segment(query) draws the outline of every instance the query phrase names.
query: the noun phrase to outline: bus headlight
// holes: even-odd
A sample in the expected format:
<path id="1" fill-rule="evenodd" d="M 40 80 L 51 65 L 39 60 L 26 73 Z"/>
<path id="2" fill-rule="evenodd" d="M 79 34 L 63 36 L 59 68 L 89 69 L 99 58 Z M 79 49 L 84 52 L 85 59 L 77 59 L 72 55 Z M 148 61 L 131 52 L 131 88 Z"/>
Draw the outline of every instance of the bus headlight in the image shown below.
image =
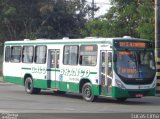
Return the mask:
<path id="1" fill-rule="evenodd" d="M 115 80 L 118 87 L 122 89 L 126 89 L 124 85 L 123 85 L 121 81 L 117 80 Z"/>

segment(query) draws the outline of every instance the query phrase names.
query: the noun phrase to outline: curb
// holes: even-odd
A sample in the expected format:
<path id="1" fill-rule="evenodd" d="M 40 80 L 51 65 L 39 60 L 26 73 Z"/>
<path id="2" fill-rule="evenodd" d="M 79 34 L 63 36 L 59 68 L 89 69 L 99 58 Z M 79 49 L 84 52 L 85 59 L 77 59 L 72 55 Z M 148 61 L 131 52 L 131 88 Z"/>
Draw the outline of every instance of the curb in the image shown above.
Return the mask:
<path id="1" fill-rule="evenodd" d="M 0 80 L 0 83 L 6 83 L 2 80 Z"/>

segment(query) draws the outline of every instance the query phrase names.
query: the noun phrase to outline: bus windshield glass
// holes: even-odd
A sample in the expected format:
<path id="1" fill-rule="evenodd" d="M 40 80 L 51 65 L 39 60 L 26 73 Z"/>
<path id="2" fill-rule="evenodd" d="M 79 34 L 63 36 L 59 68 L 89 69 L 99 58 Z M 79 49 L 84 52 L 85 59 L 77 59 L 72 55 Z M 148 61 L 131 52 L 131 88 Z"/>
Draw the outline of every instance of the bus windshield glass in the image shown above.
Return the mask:
<path id="1" fill-rule="evenodd" d="M 127 79 L 145 79 L 145 78 L 147 79 L 152 78 L 154 77 L 156 68 L 155 67 L 154 55 L 152 51 L 118 51 L 117 53 L 116 70 L 117 74 L 121 77 Z"/>

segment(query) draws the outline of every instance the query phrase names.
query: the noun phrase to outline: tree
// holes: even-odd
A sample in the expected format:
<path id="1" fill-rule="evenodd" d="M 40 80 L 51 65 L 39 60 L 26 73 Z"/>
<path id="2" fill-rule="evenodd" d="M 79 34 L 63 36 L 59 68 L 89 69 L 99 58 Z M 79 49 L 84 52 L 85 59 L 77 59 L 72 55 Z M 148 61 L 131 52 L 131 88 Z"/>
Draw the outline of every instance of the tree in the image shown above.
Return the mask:
<path id="1" fill-rule="evenodd" d="M 81 35 L 84 37 L 88 36 L 97 37 L 107 37 L 111 35 L 110 33 L 112 32 L 109 32 L 111 27 L 109 23 L 104 20 L 98 19 L 93 20 L 92 22 L 88 22 L 85 26 L 81 31 Z"/>
<path id="2" fill-rule="evenodd" d="M 2 31 L 5 36 L 6 36 L 5 39 L 10 40 L 19 40 L 25 38 L 31 38 L 36 36 L 34 35 L 35 36 L 32 35 L 35 29 L 34 24 L 36 21 L 37 23 L 38 16 L 39 14 L 36 8 L 37 4 L 40 1 L 36 0 L 32 1 L 33 0 L 14 0 L 4 1 L 0 3 L 3 4 L 2 11 L 1 10 L 2 18 L 2 23 L 5 30 Z"/>
<path id="3" fill-rule="evenodd" d="M 42 20 L 40 27 L 38 29 L 38 33 L 37 31 L 38 36 L 42 37 L 55 38 L 61 38 L 66 36 L 69 37 L 75 37 L 79 36 L 79 30 L 83 27 L 86 20 L 84 19 L 85 13 L 84 3 L 85 1 L 80 2 L 80 0 L 71 1 L 59 0 L 58 1 L 54 1 L 48 4 L 44 5 L 40 8 Z"/>
<path id="4" fill-rule="evenodd" d="M 155 22 L 154 17 L 154 0 L 144 0 L 146 1 L 139 0 L 139 12 L 141 19 L 139 20 L 139 24 L 137 28 L 137 32 L 138 32 L 140 37 L 142 38 L 154 40 L 155 39 L 154 36 L 155 32 L 154 34 L 154 27 L 155 25 L 154 20 Z"/>
<path id="5" fill-rule="evenodd" d="M 81 33 L 85 36 L 96 36 L 98 33 L 98 36 L 114 37 L 118 37 L 126 35 L 129 35 L 133 37 L 139 37 L 152 40 L 154 39 L 154 0 L 111 0 L 112 5 L 113 5 L 107 13 L 99 19 L 101 21 L 97 22 L 99 20 L 94 21 L 90 21 L 85 25 L 84 29 L 82 29 Z M 102 26 L 102 24 L 108 24 L 104 27 L 101 27 L 101 30 L 99 27 Z M 95 33 L 96 29 L 98 31 L 96 35 Z M 104 32 L 105 30 L 105 34 L 104 36 Z M 94 27 L 97 26 L 99 26 L 98 27 Z"/>
<path id="6" fill-rule="evenodd" d="M 20 40 L 26 38 L 32 39 L 39 38 L 61 38 L 66 36 L 71 37 L 79 37 L 80 35 L 80 30 L 84 25 L 86 21 L 85 17 L 87 13 L 87 7 L 85 1 L 86 0 L 33 0 L 0 0 L 0 30 L 0 37 L 1 39 L 10 40 Z"/>

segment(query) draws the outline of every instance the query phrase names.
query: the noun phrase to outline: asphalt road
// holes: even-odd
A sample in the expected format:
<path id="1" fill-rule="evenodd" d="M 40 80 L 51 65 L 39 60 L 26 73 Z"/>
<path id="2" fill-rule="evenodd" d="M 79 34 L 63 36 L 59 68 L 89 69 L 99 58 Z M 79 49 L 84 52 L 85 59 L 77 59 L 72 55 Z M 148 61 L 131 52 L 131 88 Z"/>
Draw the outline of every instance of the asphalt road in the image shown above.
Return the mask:
<path id="1" fill-rule="evenodd" d="M 98 114 L 105 113 L 111 114 L 112 113 L 117 113 L 121 114 L 126 113 L 160 113 L 160 97 L 147 97 L 135 99 L 129 99 L 125 102 L 123 103 L 119 103 L 116 101 L 112 99 L 104 98 L 100 98 L 95 102 L 87 102 L 83 100 L 81 96 L 77 94 L 73 94 L 69 93 L 62 95 L 55 94 L 51 91 L 43 91 L 39 94 L 38 95 L 34 95 L 26 94 L 23 86 L 14 85 L 14 84 L 0 82 L 0 113 L 4 114 L 9 113 L 28 113 L 25 115 L 32 113 L 38 113 L 38 119 L 40 113 L 42 117 L 47 113 L 51 113 L 49 114 L 56 113 L 63 113 L 67 114 L 72 113 L 76 113 L 80 114 L 80 118 L 84 113 L 88 114 L 89 113 L 93 114 L 98 113 Z M 68 119 L 66 115 L 65 117 Z M 159 117 L 160 119 L 160 114 Z"/>

